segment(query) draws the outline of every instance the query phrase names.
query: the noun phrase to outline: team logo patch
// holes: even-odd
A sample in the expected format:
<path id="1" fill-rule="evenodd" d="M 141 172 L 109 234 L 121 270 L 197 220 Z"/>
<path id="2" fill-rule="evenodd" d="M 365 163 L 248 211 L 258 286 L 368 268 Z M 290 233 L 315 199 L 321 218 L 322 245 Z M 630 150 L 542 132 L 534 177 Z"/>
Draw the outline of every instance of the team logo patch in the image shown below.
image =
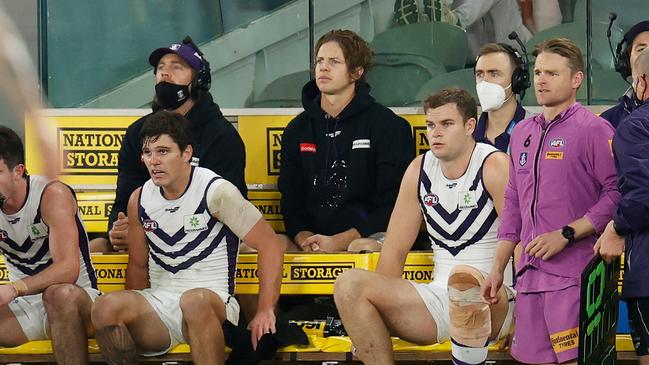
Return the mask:
<path id="1" fill-rule="evenodd" d="M 522 152 L 519 157 L 519 164 L 520 166 L 524 166 L 527 162 L 528 153 L 526 152 Z"/>
<path id="2" fill-rule="evenodd" d="M 550 141 L 550 147 L 553 148 L 562 148 L 565 146 L 565 142 L 566 143 L 564 138 L 555 138 Z"/>
<path id="3" fill-rule="evenodd" d="M 207 224 L 205 218 L 202 214 L 196 214 L 184 216 L 184 230 L 186 233 L 193 232 L 203 231 L 208 229 Z"/>
<path id="4" fill-rule="evenodd" d="M 477 202 L 475 191 L 462 191 L 458 193 L 458 209 L 463 210 L 468 210 L 473 209 L 478 207 Z"/>
<path id="5" fill-rule="evenodd" d="M 434 206 L 438 204 L 439 202 L 439 197 L 436 195 L 432 193 L 425 195 L 423 199 L 424 205 L 429 206 Z"/>
<path id="6" fill-rule="evenodd" d="M 145 220 L 144 220 L 142 224 L 143 228 L 146 232 L 151 232 L 157 229 L 158 228 L 158 224 L 155 220 L 147 219 Z"/>
<path id="7" fill-rule="evenodd" d="M 316 144 L 312 143 L 300 143 L 300 152 L 306 152 L 315 153 L 317 152 L 317 148 Z"/>
<path id="8" fill-rule="evenodd" d="M 563 152 L 553 151 L 547 151 L 545 155 L 545 159 L 550 160 L 563 160 Z"/>
<path id="9" fill-rule="evenodd" d="M 40 222 L 28 226 L 28 231 L 30 238 L 32 241 L 43 238 L 47 237 L 49 232 L 48 228 L 44 223 Z"/>
<path id="10" fill-rule="evenodd" d="M 0 241 L 3 241 L 8 238 L 8 233 L 6 231 L 2 230 L 0 230 Z"/>
<path id="11" fill-rule="evenodd" d="M 354 140 L 352 144 L 352 149 L 369 149 L 370 147 L 370 139 L 357 139 L 359 140 Z"/>

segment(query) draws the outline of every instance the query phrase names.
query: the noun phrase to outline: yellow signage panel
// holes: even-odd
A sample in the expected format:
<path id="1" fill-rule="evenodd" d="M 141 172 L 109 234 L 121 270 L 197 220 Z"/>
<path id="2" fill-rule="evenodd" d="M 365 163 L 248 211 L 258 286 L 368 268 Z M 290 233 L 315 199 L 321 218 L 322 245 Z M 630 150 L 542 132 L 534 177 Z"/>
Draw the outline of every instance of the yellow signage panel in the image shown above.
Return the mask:
<path id="1" fill-rule="evenodd" d="M 285 228 L 280 207 L 280 202 L 281 194 L 277 191 L 270 191 L 248 190 L 248 198 L 251 203 L 257 207 L 264 217 L 269 223 L 276 233 L 285 233 Z"/>
<path id="2" fill-rule="evenodd" d="M 276 184 L 280 166 L 281 139 L 285 126 L 296 116 L 290 115 L 284 115 L 280 116 L 240 116 L 238 120 L 238 129 L 245 146 L 247 163 L 245 176 L 247 184 Z"/>
<path id="3" fill-rule="evenodd" d="M 410 124 L 412 128 L 413 133 L 413 137 L 415 141 L 416 150 L 416 154 L 419 155 L 424 153 L 430 149 L 426 135 L 426 120 L 424 115 L 402 115 L 403 118 L 407 120 Z"/>
<path id="4" fill-rule="evenodd" d="M 98 284 L 98 288 L 104 293 L 124 289 L 126 274 L 126 268 L 128 261 L 128 255 L 122 254 L 110 255 L 92 254 L 91 258 Z M 5 264 L 4 257 L 0 256 L 0 284 L 5 284 L 9 282 L 8 272 Z"/>
<path id="5" fill-rule="evenodd" d="M 407 257 L 404 265 L 404 269 L 402 274 L 402 278 L 408 280 L 420 283 L 427 283 L 432 282 L 434 270 L 433 252 L 410 252 Z M 378 264 L 381 253 L 379 252 L 372 253 L 374 264 L 370 270 L 375 271 Z"/>
<path id="6" fill-rule="evenodd" d="M 407 257 L 402 275 L 404 279 L 421 283 L 428 283 L 433 280 L 434 264 L 432 252 L 412 252 Z"/>
<path id="7" fill-rule="evenodd" d="M 99 290 L 105 293 L 125 289 L 126 268 L 128 263 L 128 255 L 124 254 L 106 255 L 97 254 L 91 256 L 92 263 L 94 268 Z"/>
<path id="8" fill-rule="evenodd" d="M 371 269 L 373 265 L 372 254 L 285 254 L 281 294 L 333 294 L 333 285 L 337 277 L 344 272 L 352 268 Z M 240 294 L 258 294 L 259 286 L 257 267 L 257 254 L 240 254 L 238 260 L 236 274 L 236 292 Z"/>
<path id="9" fill-rule="evenodd" d="M 79 209 L 87 231 L 90 232 L 107 232 L 108 219 L 110 215 L 115 197 L 115 192 L 82 192 L 76 193 Z"/>
<path id="10" fill-rule="evenodd" d="M 61 176 L 60 179 L 67 184 L 78 185 L 107 185 L 116 184 L 118 155 L 127 127 L 140 117 L 138 116 L 53 116 L 47 118 L 48 128 L 55 130 L 57 147 L 59 154 Z M 31 123 L 27 123 L 25 132 L 26 162 L 31 174 L 42 174 L 44 170 L 43 162 L 39 153 L 37 135 Z"/>

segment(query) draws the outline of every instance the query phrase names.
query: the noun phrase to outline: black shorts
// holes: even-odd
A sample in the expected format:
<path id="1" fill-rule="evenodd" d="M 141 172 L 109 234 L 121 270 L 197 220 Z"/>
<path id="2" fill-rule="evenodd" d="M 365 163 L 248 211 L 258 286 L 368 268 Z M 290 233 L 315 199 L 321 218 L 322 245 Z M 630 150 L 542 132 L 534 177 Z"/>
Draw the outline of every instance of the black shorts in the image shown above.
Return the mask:
<path id="1" fill-rule="evenodd" d="M 629 321 L 629 325 L 631 332 L 632 339 L 636 353 L 639 356 L 649 355 L 649 298 L 636 298 L 625 300 L 627 305 Z"/>

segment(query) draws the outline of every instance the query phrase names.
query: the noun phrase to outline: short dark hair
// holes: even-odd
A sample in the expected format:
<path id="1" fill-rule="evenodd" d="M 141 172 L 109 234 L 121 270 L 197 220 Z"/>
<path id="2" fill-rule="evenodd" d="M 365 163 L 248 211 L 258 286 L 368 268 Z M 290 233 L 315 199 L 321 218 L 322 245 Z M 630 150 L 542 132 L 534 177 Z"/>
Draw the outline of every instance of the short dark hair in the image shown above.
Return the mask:
<path id="1" fill-rule="evenodd" d="M 8 168 L 12 169 L 19 164 L 25 164 L 25 156 L 23 143 L 19 136 L 11 129 L 0 125 L 0 159 L 4 161 Z"/>
<path id="2" fill-rule="evenodd" d="M 481 47 L 478 53 L 476 60 L 476 65 L 478 59 L 482 56 L 494 53 L 503 53 L 507 55 L 510 60 L 511 66 L 513 71 L 522 66 L 519 59 L 509 50 L 501 44 L 497 43 L 487 43 Z"/>
<path id="3" fill-rule="evenodd" d="M 140 134 L 141 141 L 143 146 L 150 142 L 155 142 L 161 135 L 166 134 L 177 144 L 181 151 L 185 150 L 187 146 L 192 144 L 191 133 L 189 129 L 189 122 L 184 116 L 178 113 L 164 110 L 160 110 L 148 116 L 144 122 Z"/>
<path id="4" fill-rule="evenodd" d="M 581 50 L 572 40 L 565 38 L 553 38 L 542 42 L 536 45 L 533 54 L 536 58 L 540 54 L 545 52 L 549 53 L 553 53 L 568 59 L 568 63 L 573 75 L 579 71 L 584 72 L 584 63 Z"/>
<path id="5" fill-rule="evenodd" d="M 364 70 L 364 71 L 359 80 L 364 80 L 367 73 L 372 66 L 372 58 L 373 52 L 369 45 L 366 41 L 353 31 L 340 29 L 336 30 L 332 30 L 323 35 L 317 42 L 315 46 L 315 53 L 316 57 L 322 45 L 329 42 L 336 42 L 341 48 L 347 65 L 350 72 L 352 72 L 361 66 Z"/>
<path id="6" fill-rule="evenodd" d="M 432 108 L 437 108 L 447 104 L 454 103 L 456 104 L 457 109 L 464 119 L 464 122 L 472 118 L 477 119 L 477 105 L 475 100 L 470 93 L 463 89 L 459 88 L 450 88 L 446 89 L 443 89 L 427 97 L 424 101 L 424 112 Z"/>

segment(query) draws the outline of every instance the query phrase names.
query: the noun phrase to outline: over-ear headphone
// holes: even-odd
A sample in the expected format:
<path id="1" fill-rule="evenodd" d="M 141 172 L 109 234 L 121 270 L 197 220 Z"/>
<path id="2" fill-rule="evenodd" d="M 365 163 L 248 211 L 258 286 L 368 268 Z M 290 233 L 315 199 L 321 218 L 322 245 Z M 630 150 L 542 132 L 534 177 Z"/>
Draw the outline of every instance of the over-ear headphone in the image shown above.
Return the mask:
<path id="1" fill-rule="evenodd" d="M 627 41 L 625 36 L 618 44 L 616 48 L 614 63 L 615 71 L 621 75 L 623 79 L 627 79 L 631 74 L 630 60 L 630 56 L 628 50 L 630 45 L 625 46 Z"/>
<path id="2" fill-rule="evenodd" d="M 201 57 L 202 61 L 202 65 L 200 70 L 196 74 L 191 83 L 190 88 L 190 93 L 197 99 L 205 92 L 209 90 L 211 86 L 211 71 L 210 64 L 204 56 L 203 54 L 193 41 L 191 37 L 188 34 L 183 41 L 183 43 L 192 47 Z"/>
<path id="3" fill-rule="evenodd" d="M 634 40 L 641 33 L 649 31 L 649 21 L 643 21 L 636 24 L 626 33 L 618 44 L 616 48 L 614 62 L 615 71 L 619 73 L 625 81 L 632 74 L 630 62 L 630 50 Z M 610 28 L 613 22 L 618 17 L 614 12 L 609 15 L 610 22 L 609 25 L 609 30 L 606 35 L 609 39 L 609 46 L 610 44 Z"/>
<path id="4" fill-rule="evenodd" d="M 521 100 L 523 98 L 527 89 L 531 86 L 528 69 L 528 61 L 520 53 L 520 52 L 510 45 L 503 43 L 496 43 L 499 45 L 509 54 L 512 56 L 515 62 L 515 68 L 512 74 L 511 83 L 512 93 L 520 95 Z M 475 61 L 476 65 L 480 56 L 478 56 Z M 474 74 L 475 72 L 475 64 L 474 66 Z"/>

